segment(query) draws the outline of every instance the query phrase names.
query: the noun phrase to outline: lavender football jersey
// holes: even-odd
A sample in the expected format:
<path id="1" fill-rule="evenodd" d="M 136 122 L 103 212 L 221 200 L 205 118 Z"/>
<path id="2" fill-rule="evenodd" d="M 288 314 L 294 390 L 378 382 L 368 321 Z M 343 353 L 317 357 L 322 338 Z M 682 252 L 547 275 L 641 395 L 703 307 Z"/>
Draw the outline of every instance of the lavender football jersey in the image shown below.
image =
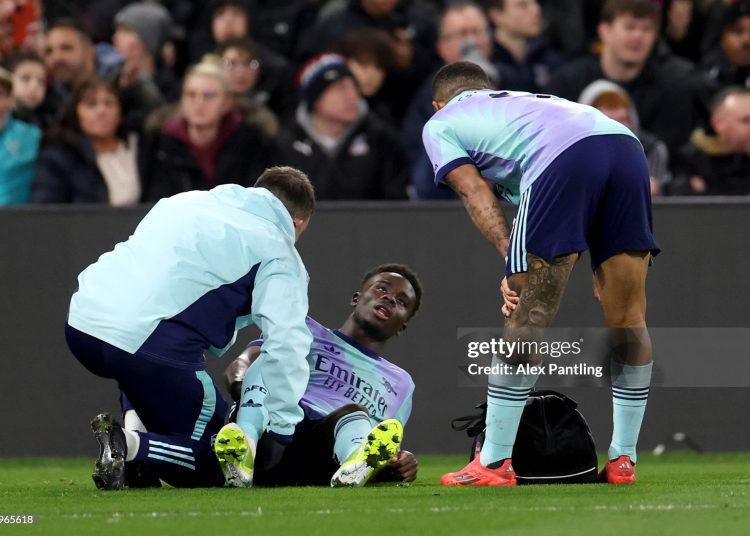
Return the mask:
<path id="1" fill-rule="evenodd" d="M 331 330 L 307 316 L 306 321 L 314 340 L 307 358 L 310 370 L 310 379 L 300 402 L 306 413 L 312 412 L 321 416 L 326 416 L 342 406 L 353 403 L 359 404 L 366 409 L 371 419 L 374 423 L 390 418 L 395 418 L 405 425 L 411 413 L 414 383 L 409 373 L 378 355 L 361 346 L 336 330 Z M 252 364 L 248 375 L 252 375 L 253 369 L 262 365 L 260 359 Z M 258 344 L 263 341 L 255 341 L 251 344 Z"/>

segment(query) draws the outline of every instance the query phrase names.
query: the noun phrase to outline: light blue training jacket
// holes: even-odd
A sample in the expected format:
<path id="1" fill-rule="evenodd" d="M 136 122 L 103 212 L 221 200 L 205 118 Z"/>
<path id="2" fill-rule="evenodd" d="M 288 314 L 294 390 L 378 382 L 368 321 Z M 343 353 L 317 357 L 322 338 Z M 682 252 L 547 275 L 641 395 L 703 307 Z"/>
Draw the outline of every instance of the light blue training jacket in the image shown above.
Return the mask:
<path id="1" fill-rule="evenodd" d="M 279 200 L 266 189 L 221 185 L 209 191 L 187 192 L 159 201 L 140 223 L 131 237 L 103 255 L 78 276 L 78 288 L 71 300 L 68 323 L 75 328 L 132 354 L 173 366 L 197 369 L 204 367 L 204 350 L 220 357 L 234 343 L 238 331 L 250 324 L 257 325 L 266 337 L 261 349 L 265 359 L 262 375 L 269 392 L 267 402 L 271 432 L 290 435 L 303 416 L 299 403 L 309 380 L 309 368 L 306 358 L 313 340 L 304 318 L 308 311 L 307 272 L 295 248 L 295 230 L 290 214 Z"/>

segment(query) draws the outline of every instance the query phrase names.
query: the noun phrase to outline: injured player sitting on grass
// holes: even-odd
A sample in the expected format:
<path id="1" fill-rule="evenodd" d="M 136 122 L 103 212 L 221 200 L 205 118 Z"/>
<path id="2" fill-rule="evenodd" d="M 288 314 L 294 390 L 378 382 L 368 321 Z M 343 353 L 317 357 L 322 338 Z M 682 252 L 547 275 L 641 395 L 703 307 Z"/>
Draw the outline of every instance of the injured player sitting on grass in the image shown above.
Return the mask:
<path id="1" fill-rule="evenodd" d="M 361 486 L 370 481 L 414 481 L 417 473 L 417 462 L 413 454 L 399 449 L 403 436 L 403 428 L 411 412 L 414 384 L 409 373 L 378 355 L 387 340 L 402 333 L 420 305 L 422 290 L 416 274 L 403 264 L 387 264 L 376 267 L 364 275 L 360 289 L 351 298 L 352 311 L 340 328 L 331 330 L 308 317 L 307 323 L 314 338 L 307 360 L 310 367 L 310 379 L 300 403 L 306 415 L 287 444 L 275 440 L 263 440 L 274 434 L 266 429 L 273 408 L 265 407 L 266 389 L 263 377 L 273 371 L 263 370 L 262 340 L 254 341 L 226 370 L 225 377 L 231 394 L 237 402 L 236 421 L 226 425 L 218 434 L 214 448 L 228 484 L 237 487 L 303 485 Z"/>

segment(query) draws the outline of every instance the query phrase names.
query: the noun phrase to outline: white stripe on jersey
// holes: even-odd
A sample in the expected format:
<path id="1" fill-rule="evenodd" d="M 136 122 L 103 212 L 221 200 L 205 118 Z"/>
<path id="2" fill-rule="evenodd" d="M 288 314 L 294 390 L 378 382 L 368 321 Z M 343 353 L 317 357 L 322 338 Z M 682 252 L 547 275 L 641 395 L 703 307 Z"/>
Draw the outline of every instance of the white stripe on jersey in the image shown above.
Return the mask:
<path id="1" fill-rule="evenodd" d="M 511 272 L 516 273 L 527 271 L 526 252 L 525 240 L 529 200 L 531 188 L 529 188 L 522 195 L 520 200 L 518 213 L 515 220 L 515 224 L 511 234 L 512 239 Z"/>

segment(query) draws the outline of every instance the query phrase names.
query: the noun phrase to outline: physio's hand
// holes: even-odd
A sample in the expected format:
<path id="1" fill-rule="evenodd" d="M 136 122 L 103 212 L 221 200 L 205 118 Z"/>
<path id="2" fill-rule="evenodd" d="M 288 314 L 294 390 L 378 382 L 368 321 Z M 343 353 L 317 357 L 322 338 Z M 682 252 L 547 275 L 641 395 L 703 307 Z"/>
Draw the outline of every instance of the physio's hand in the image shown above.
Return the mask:
<path id="1" fill-rule="evenodd" d="M 507 277 L 503 277 L 500 287 L 504 303 L 501 310 L 503 315 L 508 319 L 516 308 L 519 301 L 519 297 L 517 293 L 509 288 Z"/>

